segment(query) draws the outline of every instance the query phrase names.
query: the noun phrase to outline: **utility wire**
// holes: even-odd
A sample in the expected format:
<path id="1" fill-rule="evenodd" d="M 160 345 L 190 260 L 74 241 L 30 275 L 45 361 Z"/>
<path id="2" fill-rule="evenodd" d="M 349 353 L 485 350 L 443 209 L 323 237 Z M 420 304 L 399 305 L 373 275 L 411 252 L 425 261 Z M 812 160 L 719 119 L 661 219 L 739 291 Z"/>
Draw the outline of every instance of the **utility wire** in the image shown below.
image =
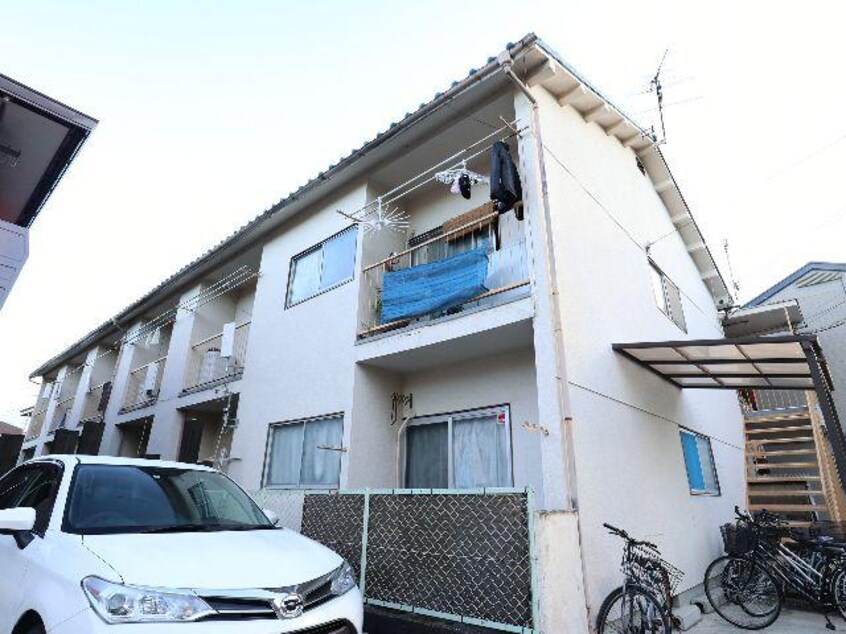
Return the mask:
<path id="1" fill-rule="evenodd" d="M 632 234 L 598 198 L 591 191 L 580 178 L 573 173 L 555 154 L 549 147 L 543 144 L 543 148 L 551 157 L 579 186 L 588 197 L 595 202 L 598 207 L 612 220 L 637 248 L 643 252 L 648 257 L 649 255 L 647 247 L 640 243 Z M 701 308 L 696 301 L 692 298 L 683 290 L 679 287 L 679 292 L 705 317 L 712 318 L 713 316 Z M 677 232 L 678 228 L 669 234 Z M 720 324 L 717 318 L 715 323 Z"/>

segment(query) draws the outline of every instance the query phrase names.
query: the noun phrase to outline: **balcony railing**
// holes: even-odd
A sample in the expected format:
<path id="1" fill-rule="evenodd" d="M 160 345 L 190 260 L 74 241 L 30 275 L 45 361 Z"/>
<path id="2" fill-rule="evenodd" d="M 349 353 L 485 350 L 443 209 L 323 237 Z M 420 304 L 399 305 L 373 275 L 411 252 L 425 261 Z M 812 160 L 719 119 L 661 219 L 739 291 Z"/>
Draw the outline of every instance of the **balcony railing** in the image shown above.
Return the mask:
<path id="1" fill-rule="evenodd" d="M 74 396 L 70 396 L 65 398 L 57 403 L 48 431 L 48 433 L 53 433 L 56 429 L 66 427 L 66 423 L 74 402 Z"/>
<path id="2" fill-rule="evenodd" d="M 157 400 L 166 361 L 166 357 L 162 357 L 136 369 L 130 372 L 121 412 L 151 405 Z"/>
<path id="3" fill-rule="evenodd" d="M 46 408 L 32 414 L 25 436 L 25 440 L 31 440 L 39 437 L 41 433 L 45 421 L 46 413 Z"/>
<path id="4" fill-rule="evenodd" d="M 81 418 L 81 422 L 97 419 L 103 416 L 108 402 L 108 395 L 104 400 L 103 393 L 105 388 L 111 385 L 108 381 L 104 383 L 91 387 L 86 395 Z"/>
<path id="5" fill-rule="evenodd" d="M 185 390 L 216 382 L 226 378 L 238 376 L 243 372 L 250 326 L 250 322 L 246 322 L 235 327 L 231 355 L 226 357 L 221 356 L 224 340 L 224 333 L 220 333 L 194 344 L 191 349 L 189 363 L 186 371 Z"/>
<path id="6" fill-rule="evenodd" d="M 805 392 L 801 390 L 781 390 L 745 389 L 738 391 L 738 397 L 743 414 L 753 414 L 761 412 L 774 412 L 807 408 L 807 400 Z"/>
<path id="7" fill-rule="evenodd" d="M 497 212 L 491 212 L 454 227 L 455 222 L 445 224 L 441 233 L 411 246 L 407 249 L 364 268 L 362 272 L 367 298 L 362 308 L 361 325 L 358 336 L 365 337 L 409 325 L 456 313 L 468 308 L 496 304 L 506 297 L 524 294 L 529 283 L 529 271 L 523 222 L 500 223 Z M 386 318 L 383 308 L 383 292 L 386 273 L 438 262 L 478 248 L 487 249 L 487 274 L 483 286 L 486 290 L 466 300 L 428 312 L 410 315 L 401 319 Z"/>

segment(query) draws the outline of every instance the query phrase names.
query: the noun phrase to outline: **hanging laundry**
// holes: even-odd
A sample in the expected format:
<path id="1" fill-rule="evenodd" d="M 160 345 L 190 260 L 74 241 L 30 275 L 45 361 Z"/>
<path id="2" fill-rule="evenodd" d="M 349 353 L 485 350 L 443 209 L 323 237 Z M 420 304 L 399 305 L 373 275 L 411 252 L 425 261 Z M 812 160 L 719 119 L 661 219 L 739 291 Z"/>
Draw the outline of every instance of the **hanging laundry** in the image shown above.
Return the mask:
<path id="1" fill-rule="evenodd" d="M 441 183 L 450 185 L 450 192 L 457 195 L 461 195 L 466 199 L 470 199 L 472 185 L 479 184 L 486 184 L 490 182 L 488 177 L 474 172 L 468 169 L 464 160 L 459 166 L 442 171 L 435 174 L 435 179 Z"/>
<path id="2" fill-rule="evenodd" d="M 458 181 L 459 191 L 463 198 L 467 199 L 471 199 L 471 180 L 468 174 L 465 173 L 459 176 Z"/>
<path id="3" fill-rule="evenodd" d="M 510 149 L 506 143 L 498 141 L 491 147 L 491 157 L 490 198 L 496 202 L 497 211 L 502 214 L 514 208 L 515 203 L 522 200 L 522 189 L 519 175 L 515 164 L 512 159 Z M 515 211 L 518 221 L 523 219 L 522 207 Z"/>
<path id="4" fill-rule="evenodd" d="M 478 248 L 460 254 L 430 263 L 385 273 L 383 281 L 381 323 L 388 323 L 444 310 L 464 303 L 485 292 L 484 282 L 488 274 L 488 253 L 486 248 Z"/>

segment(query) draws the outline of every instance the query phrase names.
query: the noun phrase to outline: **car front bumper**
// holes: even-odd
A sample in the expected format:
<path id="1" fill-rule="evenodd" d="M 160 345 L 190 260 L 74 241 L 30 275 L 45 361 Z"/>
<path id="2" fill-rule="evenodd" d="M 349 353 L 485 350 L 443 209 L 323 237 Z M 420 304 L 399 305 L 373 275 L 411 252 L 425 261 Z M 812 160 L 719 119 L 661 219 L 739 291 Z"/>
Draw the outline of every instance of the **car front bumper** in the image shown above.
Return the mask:
<path id="1" fill-rule="evenodd" d="M 340 624 L 347 620 L 355 629 L 355 634 L 361 634 L 363 630 L 363 601 L 361 593 L 357 587 L 342 596 L 310 610 L 299 618 L 287 620 L 257 619 L 243 619 L 223 621 L 208 620 L 190 623 L 142 624 L 107 624 L 90 608 L 49 629 L 49 634 L 223 634 L 291 634 L 303 631 L 309 632 L 314 628 L 334 623 Z M 335 634 L 331 629 L 325 634 Z"/>

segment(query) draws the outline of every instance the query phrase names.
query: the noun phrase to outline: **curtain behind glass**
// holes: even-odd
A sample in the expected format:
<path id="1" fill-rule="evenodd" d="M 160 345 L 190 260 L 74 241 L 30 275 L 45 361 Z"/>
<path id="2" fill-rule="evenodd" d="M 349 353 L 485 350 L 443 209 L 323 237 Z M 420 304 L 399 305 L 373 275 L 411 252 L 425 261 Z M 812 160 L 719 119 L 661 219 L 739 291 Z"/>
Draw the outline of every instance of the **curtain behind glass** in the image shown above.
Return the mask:
<path id="1" fill-rule="evenodd" d="M 341 447 L 343 442 L 343 427 L 342 418 L 330 418 L 332 419 L 315 420 L 306 422 L 303 440 L 302 459 L 300 478 L 300 485 L 335 485 L 339 484 L 341 452 L 318 448 L 318 446 Z"/>
<path id="2" fill-rule="evenodd" d="M 299 482 L 303 441 L 303 423 L 282 425 L 273 428 L 272 435 L 271 455 L 269 461 L 266 485 L 297 486 Z"/>
<path id="3" fill-rule="evenodd" d="M 456 488 L 506 487 L 511 485 L 511 480 L 508 466 L 506 425 L 497 423 L 497 414 L 471 419 L 458 419 L 453 421 L 453 471 Z"/>
<path id="4" fill-rule="evenodd" d="M 349 229 L 329 240 L 323 246 L 323 261 L 320 285 L 321 290 L 331 287 L 352 277 L 354 269 L 357 232 L 353 229 Z"/>
<path id="5" fill-rule="evenodd" d="M 323 253 L 319 248 L 314 251 L 298 258 L 294 263 L 289 300 L 289 304 L 294 304 L 310 297 L 317 293 L 320 287 L 320 274 L 321 264 Z"/>
<path id="6" fill-rule="evenodd" d="M 409 426 L 406 432 L 406 488 L 449 488 L 448 459 L 448 431 L 447 422 L 441 423 Z"/>

